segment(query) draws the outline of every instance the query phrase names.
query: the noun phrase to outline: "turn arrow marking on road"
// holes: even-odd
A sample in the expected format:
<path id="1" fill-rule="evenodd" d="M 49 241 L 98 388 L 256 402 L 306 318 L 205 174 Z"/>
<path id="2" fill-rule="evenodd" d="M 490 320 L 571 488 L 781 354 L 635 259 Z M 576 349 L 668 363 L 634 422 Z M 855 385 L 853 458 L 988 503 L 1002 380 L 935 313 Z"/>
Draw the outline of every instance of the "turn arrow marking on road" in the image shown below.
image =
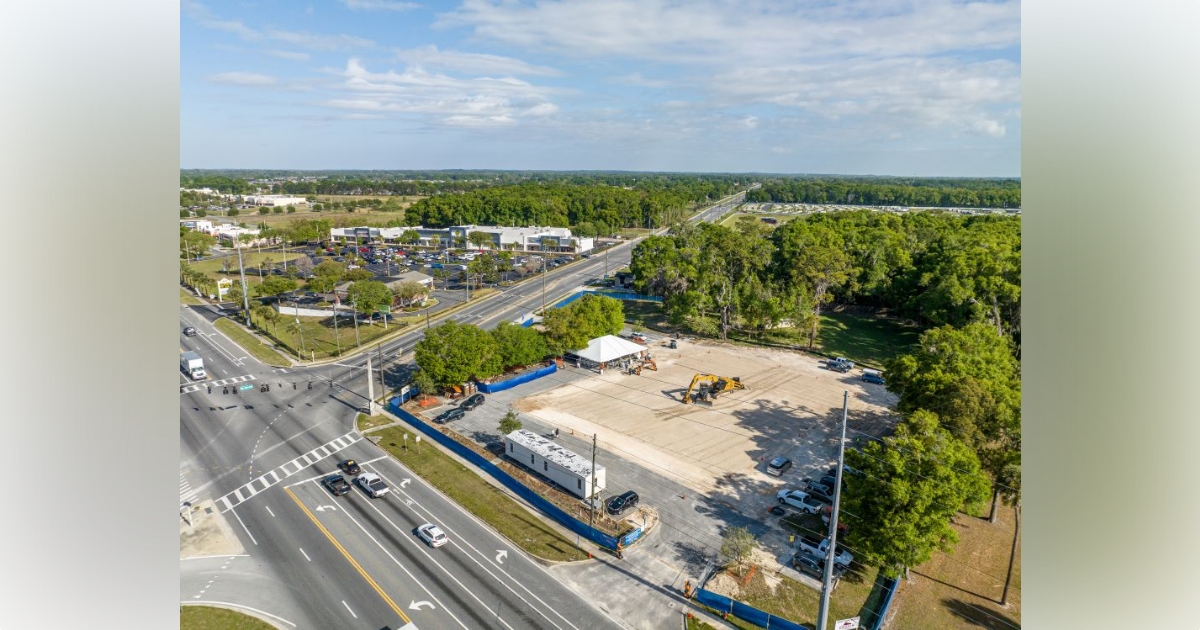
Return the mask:
<path id="1" fill-rule="evenodd" d="M 334 510 L 338 509 L 334 506 L 326 505 L 321 505 L 316 508 L 315 507 L 316 511 L 321 512 L 327 510 Z"/>
<path id="2" fill-rule="evenodd" d="M 507 550 L 498 550 L 496 557 L 496 562 L 502 564 L 504 559 L 507 555 Z"/>
<path id="3" fill-rule="evenodd" d="M 412 480 L 408 478 L 404 478 L 400 483 L 400 487 L 405 488 L 409 482 Z"/>
<path id="4" fill-rule="evenodd" d="M 419 610 L 423 606 L 427 606 L 431 609 L 434 609 L 435 607 L 432 603 L 427 601 L 422 601 L 418 602 L 414 601 L 410 603 L 410 610 Z"/>

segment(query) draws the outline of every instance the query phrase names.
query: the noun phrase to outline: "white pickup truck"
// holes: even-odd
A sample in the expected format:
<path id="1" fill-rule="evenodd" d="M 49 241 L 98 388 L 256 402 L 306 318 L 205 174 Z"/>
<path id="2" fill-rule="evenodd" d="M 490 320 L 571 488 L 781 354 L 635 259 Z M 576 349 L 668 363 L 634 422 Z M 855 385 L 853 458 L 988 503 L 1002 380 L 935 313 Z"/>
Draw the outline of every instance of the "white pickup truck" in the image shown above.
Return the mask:
<path id="1" fill-rule="evenodd" d="M 797 544 L 800 550 L 807 552 L 820 559 L 826 559 L 829 547 L 829 538 L 819 540 L 811 536 L 805 536 L 797 540 Z M 834 559 L 834 565 L 849 566 L 853 561 L 853 555 L 849 552 L 839 546 L 839 551 Z"/>

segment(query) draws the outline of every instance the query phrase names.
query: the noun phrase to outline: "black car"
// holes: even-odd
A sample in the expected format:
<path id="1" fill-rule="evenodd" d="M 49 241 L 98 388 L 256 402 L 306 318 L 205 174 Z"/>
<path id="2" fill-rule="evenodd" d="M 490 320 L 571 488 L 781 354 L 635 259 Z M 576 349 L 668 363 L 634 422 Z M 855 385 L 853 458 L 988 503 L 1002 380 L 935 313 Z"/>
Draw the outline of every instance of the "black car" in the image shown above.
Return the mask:
<path id="1" fill-rule="evenodd" d="M 820 559 L 806 552 L 800 552 L 793 556 L 792 561 L 792 565 L 800 572 L 810 576 L 819 580 L 824 578 L 825 560 Z M 836 582 L 844 573 L 846 568 L 834 563 L 832 574 L 832 579 Z"/>
<path id="2" fill-rule="evenodd" d="M 441 424 L 460 419 L 465 416 L 466 411 L 462 408 L 453 408 L 443 412 L 434 418 L 434 422 Z"/>
<path id="3" fill-rule="evenodd" d="M 636 507 L 639 501 L 639 497 L 635 491 L 627 491 L 626 492 L 611 499 L 608 503 L 606 509 L 610 515 L 617 515 L 627 508 Z"/>
<path id="4" fill-rule="evenodd" d="M 192 337 L 197 335 L 198 331 L 193 327 L 187 327 L 183 329 L 183 334 L 188 337 Z"/>
<path id="5" fill-rule="evenodd" d="M 339 496 L 347 494 L 351 490 L 351 486 L 341 474 L 333 474 L 323 479 L 322 484 L 333 494 Z"/>
<path id="6" fill-rule="evenodd" d="M 477 393 L 467 398 L 460 404 L 460 408 L 465 411 L 469 411 L 483 404 L 486 398 L 481 394 Z"/>
<path id="7" fill-rule="evenodd" d="M 361 469 L 358 463 L 352 459 L 348 459 L 339 463 L 337 466 L 347 474 L 352 475 L 357 475 L 361 473 Z"/>

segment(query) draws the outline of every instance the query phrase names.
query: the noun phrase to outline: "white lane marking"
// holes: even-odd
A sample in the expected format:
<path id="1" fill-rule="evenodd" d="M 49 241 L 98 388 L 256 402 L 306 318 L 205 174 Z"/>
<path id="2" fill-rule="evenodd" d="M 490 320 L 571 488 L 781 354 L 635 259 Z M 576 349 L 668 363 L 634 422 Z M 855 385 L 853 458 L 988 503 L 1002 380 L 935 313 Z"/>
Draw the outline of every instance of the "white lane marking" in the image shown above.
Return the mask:
<path id="1" fill-rule="evenodd" d="M 441 602 L 425 585 L 423 581 L 418 579 L 402 564 L 392 554 L 387 547 L 382 544 L 356 519 L 346 510 L 339 511 L 348 518 L 369 538 L 403 571 L 432 599 L 456 622 L 465 630 L 472 630 L 467 626 L 445 606 Z"/>
<path id="2" fill-rule="evenodd" d="M 270 506 L 263 506 L 274 519 L 275 516 L 269 507 Z"/>
<path id="3" fill-rule="evenodd" d="M 557 608 L 548 604 L 525 585 L 524 581 L 515 576 L 502 566 L 495 565 L 500 572 L 512 580 L 515 584 L 572 628 L 578 630 L 578 626 L 574 625 L 571 621 L 560 613 Z M 448 500 L 446 502 L 465 515 L 476 522 L 483 530 L 491 532 L 490 528 L 482 523 L 478 517 L 468 511 L 456 502 Z M 466 546 L 473 550 L 477 555 L 488 560 L 488 555 L 468 542 L 467 539 L 455 534 L 455 538 L 450 541 L 457 547 L 461 544 Z M 530 604 L 503 581 L 476 560 L 477 565 L 515 594 L 527 604 Z M 408 504 L 410 507 L 414 504 L 426 512 L 425 517 L 427 520 L 432 518 L 431 513 L 409 495 L 407 491 L 399 491 L 408 497 Z M 440 527 L 448 533 L 453 533 L 453 529 L 443 523 Z M 508 541 L 496 535 L 496 540 L 503 544 L 511 545 Z M 385 475 L 376 468 L 372 468 L 379 474 L 381 478 L 387 479 Z M 546 575 L 552 579 L 557 580 L 558 579 L 547 571 L 545 571 Z M 394 463 L 401 468 L 407 470 L 407 468 L 395 460 Z M 535 561 L 529 564 L 540 566 Z M 530 605 L 534 610 L 538 610 L 535 606 Z M 551 624 L 555 623 L 551 620 L 547 619 Z M 546 615 L 539 610 L 540 615 Z M 514 564 L 509 566 L 515 568 Z M 521 554 L 515 554 L 517 557 Z"/>
<path id="4" fill-rule="evenodd" d="M 296 624 L 275 615 L 243 605 L 217 601 L 196 601 L 189 604 L 198 604 L 224 606 L 248 610 L 271 618 L 276 619 L 293 627 L 296 627 Z"/>
<path id="5" fill-rule="evenodd" d="M 299 550 L 306 559 L 307 561 L 311 562 L 311 558 L 308 557 L 306 553 L 302 548 L 298 548 Z"/>
<path id="6" fill-rule="evenodd" d="M 257 542 L 238 514 L 231 509 L 228 511 L 232 512 L 244 529 L 254 544 L 257 546 Z"/>
<path id="7" fill-rule="evenodd" d="M 342 600 L 342 603 L 354 618 L 357 619 L 357 616 L 345 601 L 346 600 Z"/>

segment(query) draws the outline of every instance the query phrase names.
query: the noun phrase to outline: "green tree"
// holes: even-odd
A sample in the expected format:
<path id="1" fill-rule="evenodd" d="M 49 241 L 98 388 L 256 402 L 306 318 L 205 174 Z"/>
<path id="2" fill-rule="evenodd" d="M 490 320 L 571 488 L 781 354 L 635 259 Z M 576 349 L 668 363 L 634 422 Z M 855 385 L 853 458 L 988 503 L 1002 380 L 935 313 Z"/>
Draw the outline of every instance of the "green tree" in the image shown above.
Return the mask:
<path id="1" fill-rule="evenodd" d="M 408 229 L 401 233 L 399 239 L 402 244 L 415 245 L 420 242 L 420 236 L 416 229 Z"/>
<path id="2" fill-rule="evenodd" d="M 756 540 L 754 535 L 745 527 L 727 527 L 722 537 L 722 543 L 720 551 L 722 559 L 735 563 L 740 571 L 751 554 L 754 548 Z"/>
<path id="3" fill-rule="evenodd" d="M 549 353 L 544 336 L 533 328 L 526 328 L 508 321 L 503 321 L 494 329 L 490 333 L 495 340 L 503 365 L 508 366 L 529 365 L 543 360 Z"/>
<path id="4" fill-rule="evenodd" d="M 502 373 L 503 364 L 494 338 L 474 325 L 462 324 L 452 321 L 448 321 L 427 331 L 423 339 L 414 347 L 414 357 L 420 369 L 426 371 L 436 384 L 442 387 L 464 383 L 469 380 L 487 378 Z"/>
<path id="5" fill-rule="evenodd" d="M 190 230 L 186 230 L 180 237 L 180 251 L 182 256 L 189 256 L 193 258 L 199 257 L 207 255 L 209 251 L 216 243 L 216 239 L 207 233 Z"/>
<path id="6" fill-rule="evenodd" d="M 618 299 L 592 294 L 588 294 L 561 310 L 566 310 L 573 323 L 588 340 L 602 336 L 619 334 L 624 327 L 623 303 Z"/>
<path id="7" fill-rule="evenodd" d="M 404 306 L 408 306 L 415 302 L 419 299 L 423 299 L 429 295 L 430 289 L 422 283 L 414 281 L 405 281 L 398 284 L 394 290 L 394 295 L 400 302 Z"/>
<path id="8" fill-rule="evenodd" d="M 775 264 L 777 276 L 783 283 L 794 283 L 807 288 L 807 294 L 811 296 L 812 314 L 808 348 L 813 349 L 818 328 L 821 307 L 831 301 L 834 296 L 831 290 L 849 281 L 852 262 L 844 248 L 844 243 L 840 234 L 828 226 L 799 221 L 792 221 L 774 230 L 773 235 L 776 248 Z"/>
<path id="9" fill-rule="evenodd" d="M 490 245 L 493 241 L 491 235 L 477 231 L 473 231 L 468 234 L 467 240 L 481 250 L 486 245 Z"/>
<path id="10" fill-rule="evenodd" d="M 343 281 L 353 282 L 370 281 L 375 277 L 372 272 L 364 268 L 360 268 L 347 271 L 342 278 Z"/>
<path id="11" fill-rule="evenodd" d="M 515 431 L 520 430 L 523 426 L 514 410 L 510 409 L 502 419 L 498 426 L 498 432 L 502 435 L 507 435 Z"/>
<path id="12" fill-rule="evenodd" d="M 373 280 L 355 281 L 348 291 L 348 299 L 354 303 L 358 312 L 371 314 L 383 307 L 390 306 L 393 300 L 393 292 L 384 283 Z"/>
<path id="13" fill-rule="evenodd" d="M 297 288 L 297 283 L 295 279 L 284 276 L 267 276 L 260 284 L 255 287 L 255 292 L 260 295 L 271 296 L 278 296 L 288 292 L 293 291 Z"/>
<path id="14" fill-rule="evenodd" d="M 577 324 L 577 319 L 569 308 L 549 309 L 543 316 L 544 335 L 549 353 L 555 356 L 561 356 L 567 352 L 586 348 L 592 338 L 586 329 L 581 329 Z"/>
<path id="15" fill-rule="evenodd" d="M 846 478 L 843 511 L 854 519 L 846 542 L 868 562 L 877 565 L 886 577 L 897 577 L 908 568 L 927 562 L 935 550 L 950 551 L 958 539 L 951 522 L 958 512 L 972 510 L 986 502 L 990 485 L 973 450 L 939 426 L 936 415 L 918 410 L 899 424 L 894 435 L 868 444 L 861 451 L 851 450 L 846 453 L 847 464 L 857 471 Z"/>
<path id="16" fill-rule="evenodd" d="M 417 389 L 420 394 L 425 395 L 432 395 L 436 389 L 436 385 L 426 370 L 418 370 L 413 374 L 411 382 Z"/>

